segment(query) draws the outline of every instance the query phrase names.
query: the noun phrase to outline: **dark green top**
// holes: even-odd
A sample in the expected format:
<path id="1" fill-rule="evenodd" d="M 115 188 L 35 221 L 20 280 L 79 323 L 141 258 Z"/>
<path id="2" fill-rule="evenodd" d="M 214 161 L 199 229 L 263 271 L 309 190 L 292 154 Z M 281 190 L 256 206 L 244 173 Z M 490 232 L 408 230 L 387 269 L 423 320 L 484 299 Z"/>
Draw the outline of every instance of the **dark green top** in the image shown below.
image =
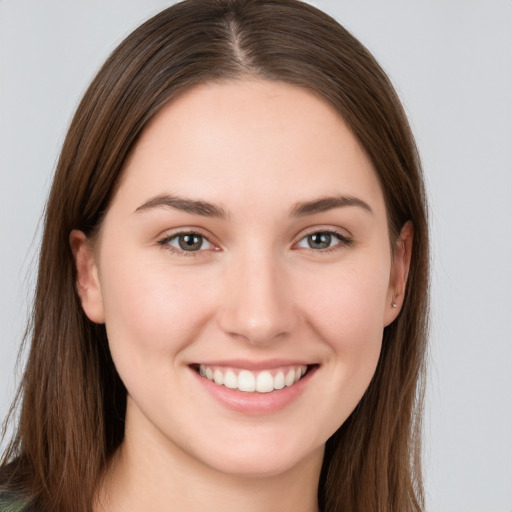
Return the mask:
<path id="1" fill-rule="evenodd" d="M 4 493 L 0 493 L 0 512 L 21 512 L 26 508 L 26 503 L 12 495 Z"/>

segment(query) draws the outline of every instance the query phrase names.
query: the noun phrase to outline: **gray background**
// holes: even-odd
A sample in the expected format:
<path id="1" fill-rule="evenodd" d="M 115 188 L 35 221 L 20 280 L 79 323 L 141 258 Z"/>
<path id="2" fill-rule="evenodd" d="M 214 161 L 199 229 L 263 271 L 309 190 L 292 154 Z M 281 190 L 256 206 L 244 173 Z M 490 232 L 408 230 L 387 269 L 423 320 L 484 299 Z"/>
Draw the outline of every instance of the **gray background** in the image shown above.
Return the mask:
<path id="1" fill-rule="evenodd" d="M 368 46 L 392 78 L 408 112 L 421 151 L 430 195 L 433 255 L 431 363 L 425 426 L 425 462 L 428 510 L 439 512 L 512 512 L 512 200 L 512 2 L 508 0 L 415 1 L 399 0 L 373 1 L 345 0 L 312 2 L 333 15 Z M 62 140 L 74 109 L 92 76 L 109 52 L 140 22 L 171 3 L 161 0 L 78 1 L 54 0 L 2 0 L 0 8 L 0 419 L 5 416 L 16 385 L 15 362 L 35 273 L 35 256 L 39 242 L 38 224 Z"/>

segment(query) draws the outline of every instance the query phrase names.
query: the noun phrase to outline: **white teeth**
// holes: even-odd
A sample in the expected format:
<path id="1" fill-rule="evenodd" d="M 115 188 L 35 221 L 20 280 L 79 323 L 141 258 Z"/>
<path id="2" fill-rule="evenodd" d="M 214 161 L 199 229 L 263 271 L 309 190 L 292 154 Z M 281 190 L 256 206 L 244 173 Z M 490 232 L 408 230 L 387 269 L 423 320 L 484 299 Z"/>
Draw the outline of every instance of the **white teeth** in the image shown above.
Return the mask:
<path id="1" fill-rule="evenodd" d="M 238 376 L 238 389 L 241 391 L 251 392 L 255 391 L 256 387 L 256 381 L 254 375 L 250 372 L 246 370 L 242 370 Z"/>
<path id="2" fill-rule="evenodd" d="M 285 384 L 285 382 L 284 373 L 281 371 L 279 371 L 274 378 L 274 388 L 276 389 L 280 389 L 284 388 Z"/>
<path id="3" fill-rule="evenodd" d="M 221 385 L 224 383 L 224 376 L 220 370 L 216 369 L 213 373 L 213 378 L 216 384 Z"/>
<path id="4" fill-rule="evenodd" d="M 285 377 L 285 384 L 286 386 L 290 386 L 294 383 L 295 379 L 295 372 L 292 368 L 292 370 L 289 370 Z"/>
<path id="5" fill-rule="evenodd" d="M 267 371 L 262 371 L 264 372 L 259 373 L 256 380 L 256 391 L 263 393 L 267 393 L 274 390 L 274 379 L 271 374 Z"/>
<path id="6" fill-rule="evenodd" d="M 224 385 L 229 388 L 234 389 L 238 388 L 238 379 L 236 375 L 233 371 L 229 370 L 225 373 L 224 378 Z"/>
<path id="7" fill-rule="evenodd" d="M 231 389 L 236 389 L 238 386 L 238 378 L 235 373 L 234 371 L 228 370 L 224 375 L 224 386 Z"/>
<path id="8" fill-rule="evenodd" d="M 259 372 L 252 372 L 248 370 L 240 370 L 237 375 L 236 370 L 219 367 L 211 367 L 204 365 L 199 365 L 199 376 L 204 377 L 218 385 L 223 385 L 228 388 L 248 392 L 270 393 L 275 390 L 279 390 L 293 385 L 304 376 L 307 370 L 307 366 L 303 365 L 291 368 L 286 372 L 283 370 L 279 370 L 273 376 L 271 370 L 266 370 Z"/>

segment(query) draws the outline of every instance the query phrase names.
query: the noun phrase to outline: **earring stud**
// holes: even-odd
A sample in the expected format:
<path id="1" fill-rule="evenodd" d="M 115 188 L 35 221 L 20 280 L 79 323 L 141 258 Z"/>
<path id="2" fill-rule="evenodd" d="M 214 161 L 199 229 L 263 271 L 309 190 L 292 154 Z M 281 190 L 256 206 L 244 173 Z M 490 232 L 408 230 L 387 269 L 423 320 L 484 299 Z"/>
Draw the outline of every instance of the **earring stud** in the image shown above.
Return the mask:
<path id="1" fill-rule="evenodd" d="M 394 302 L 393 301 L 392 306 L 393 308 L 397 308 L 397 304 Z"/>

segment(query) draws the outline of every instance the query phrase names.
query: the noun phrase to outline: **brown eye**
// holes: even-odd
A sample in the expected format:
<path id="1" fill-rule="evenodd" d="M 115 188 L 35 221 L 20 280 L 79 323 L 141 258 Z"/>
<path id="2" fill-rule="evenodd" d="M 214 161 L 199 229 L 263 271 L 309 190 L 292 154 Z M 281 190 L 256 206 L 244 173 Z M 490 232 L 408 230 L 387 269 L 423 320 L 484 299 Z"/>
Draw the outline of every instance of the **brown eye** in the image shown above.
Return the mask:
<path id="1" fill-rule="evenodd" d="M 325 249 L 330 247 L 332 240 L 333 236 L 329 233 L 315 233 L 307 236 L 307 241 L 309 248 L 314 249 Z"/>
<path id="2" fill-rule="evenodd" d="M 339 233 L 332 231 L 319 231 L 317 232 L 313 232 L 301 239 L 296 246 L 302 249 L 311 249 L 319 251 L 330 249 L 334 249 L 349 246 L 353 243 L 351 239 L 346 237 Z"/>
<path id="3" fill-rule="evenodd" d="M 207 238 L 199 234 L 198 233 L 187 233 L 180 233 L 167 238 L 158 243 L 159 245 L 166 246 L 178 252 L 199 252 L 197 251 L 212 249 L 213 245 L 209 242 Z"/>
<path id="4" fill-rule="evenodd" d="M 186 234 L 177 236 L 179 246 L 182 250 L 189 251 L 196 251 L 202 248 L 203 241 L 203 237 L 199 235 L 195 234 Z"/>

